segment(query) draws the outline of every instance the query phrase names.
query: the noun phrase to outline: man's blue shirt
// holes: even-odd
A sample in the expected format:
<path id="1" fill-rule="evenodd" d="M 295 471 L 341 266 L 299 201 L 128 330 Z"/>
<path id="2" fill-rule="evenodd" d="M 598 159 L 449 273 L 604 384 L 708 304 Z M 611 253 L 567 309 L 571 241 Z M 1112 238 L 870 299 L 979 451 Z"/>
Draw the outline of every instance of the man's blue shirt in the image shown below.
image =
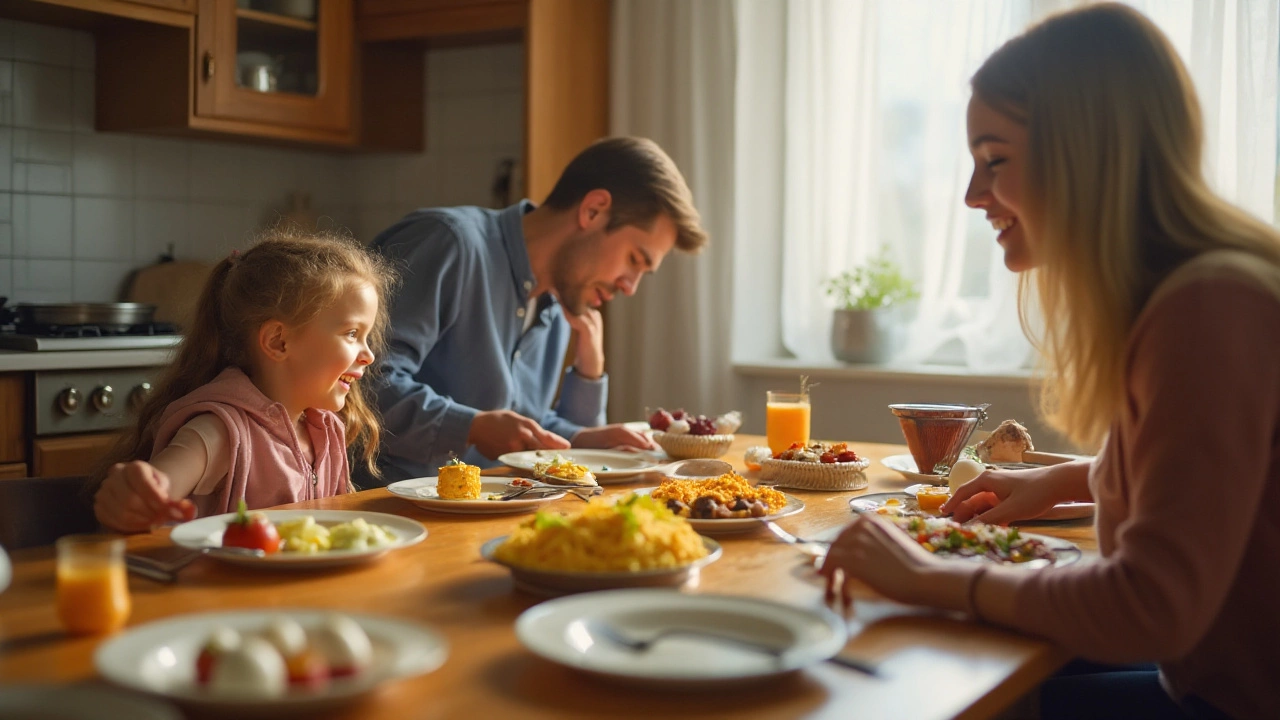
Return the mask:
<path id="1" fill-rule="evenodd" d="M 466 444 L 471 422 L 479 411 L 509 409 L 536 420 L 546 429 L 569 439 L 585 426 L 604 425 L 608 378 L 591 381 L 567 371 L 557 403 L 555 399 L 571 330 L 559 304 L 548 293 L 538 298 L 531 327 L 524 330 L 529 293 L 535 284 L 522 230 L 522 216 L 534 207 L 527 200 L 500 211 L 471 207 L 417 210 L 376 237 L 373 245 L 395 264 L 401 275 L 401 285 L 391 302 L 388 344 L 377 385 L 377 401 L 385 425 L 379 463 L 383 473 L 382 483 L 433 474 L 453 453 L 472 464 L 493 465 Z"/>

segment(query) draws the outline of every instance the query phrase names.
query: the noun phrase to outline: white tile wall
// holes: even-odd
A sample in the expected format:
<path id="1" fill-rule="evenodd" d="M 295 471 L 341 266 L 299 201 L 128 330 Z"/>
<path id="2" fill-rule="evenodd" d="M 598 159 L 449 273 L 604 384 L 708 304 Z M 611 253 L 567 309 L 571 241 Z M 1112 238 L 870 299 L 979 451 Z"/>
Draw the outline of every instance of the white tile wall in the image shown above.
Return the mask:
<path id="1" fill-rule="evenodd" d="M 417 207 L 459 204 L 489 205 L 494 172 L 502 158 L 523 158 L 523 47 L 516 44 L 430 51 L 427 55 L 427 151 L 420 154 L 366 155 L 94 132 L 94 46 L 92 34 L 0 19 L 0 295 L 18 301 L 105 301 L 119 298 L 129 274 L 172 248 L 179 258 L 214 261 L 250 241 L 255 231 L 279 218 L 293 193 L 309 193 L 312 212 L 324 227 L 347 228 L 366 241 Z M 512 197 L 521 197 L 518 181 Z"/>

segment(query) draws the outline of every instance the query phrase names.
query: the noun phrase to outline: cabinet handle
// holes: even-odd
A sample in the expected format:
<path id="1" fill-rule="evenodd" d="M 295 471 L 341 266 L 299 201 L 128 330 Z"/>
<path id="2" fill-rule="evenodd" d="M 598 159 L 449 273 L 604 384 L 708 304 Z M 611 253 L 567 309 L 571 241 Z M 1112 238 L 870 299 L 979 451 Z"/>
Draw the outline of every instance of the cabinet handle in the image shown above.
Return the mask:
<path id="1" fill-rule="evenodd" d="M 215 70 L 215 65 L 213 53 L 210 51 L 206 51 L 203 56 L 203 75 L 205 82 L 210 82 L 213 78 Z"/>

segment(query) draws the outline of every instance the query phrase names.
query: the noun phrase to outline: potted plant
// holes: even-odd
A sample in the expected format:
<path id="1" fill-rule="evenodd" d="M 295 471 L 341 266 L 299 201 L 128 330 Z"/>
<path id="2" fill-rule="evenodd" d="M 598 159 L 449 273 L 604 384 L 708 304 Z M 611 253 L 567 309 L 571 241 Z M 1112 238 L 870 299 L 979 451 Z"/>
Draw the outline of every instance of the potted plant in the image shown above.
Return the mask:
<path id="1" fill-rule="evenodd" d="M 905 304 L 919 297 L 914 283 L 905 277 L 883 249 L 863 265 L 829 279 L 824 284 L 827 295 L 835 301 L 831 340 L 833 353 L 841 361 L 853 363 L 877 363 L 886 361 L 895 349 L 903 319 L 899 312 Z"/>

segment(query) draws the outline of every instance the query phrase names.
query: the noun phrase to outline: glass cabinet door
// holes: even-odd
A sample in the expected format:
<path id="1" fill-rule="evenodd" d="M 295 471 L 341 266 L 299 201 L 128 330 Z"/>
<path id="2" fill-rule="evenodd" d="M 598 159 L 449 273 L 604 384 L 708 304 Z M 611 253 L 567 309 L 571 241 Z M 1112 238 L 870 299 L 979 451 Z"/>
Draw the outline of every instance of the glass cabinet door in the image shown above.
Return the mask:
<path id="1" fill-rule="evenodd" d="M 351 129 L 351 98 L 353 15 L 351 0 L 201 0 L 197 20 L 197 82 L 196 115 L 338 131 Z"/>

